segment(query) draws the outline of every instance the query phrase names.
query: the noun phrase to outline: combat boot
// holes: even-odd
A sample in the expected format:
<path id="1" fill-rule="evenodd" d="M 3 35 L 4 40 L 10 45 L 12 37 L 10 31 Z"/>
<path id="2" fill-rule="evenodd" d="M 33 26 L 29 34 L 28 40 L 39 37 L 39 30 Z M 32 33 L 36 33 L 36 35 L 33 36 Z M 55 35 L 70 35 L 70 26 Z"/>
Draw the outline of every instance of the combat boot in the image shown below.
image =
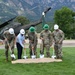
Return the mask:
<path id="1" fill-rule="evenodd" d="M 46 52 L 46 56 L 49 57 L 50 57 L 50 53 L 48 52 Z"/>
<path id="2" fill-rule="evenodd" d="M 40 54 L 44 54 L 43 50 L 40 50 Z"/>
<path id="3" fill-rule="evenodd" d="M 60 56 L 59 59 L 62 59 L 62 56 Z"/>
<path id="4" fill-rule="evenodd" d="M 14 59 L 12 56 L 11 58 L 12 62 Z"/>
<path id="5" fill-rule="evenodd" d="M 37 52 L 34 52 L 34 54 L 36 57 L 37 59 Z"/>

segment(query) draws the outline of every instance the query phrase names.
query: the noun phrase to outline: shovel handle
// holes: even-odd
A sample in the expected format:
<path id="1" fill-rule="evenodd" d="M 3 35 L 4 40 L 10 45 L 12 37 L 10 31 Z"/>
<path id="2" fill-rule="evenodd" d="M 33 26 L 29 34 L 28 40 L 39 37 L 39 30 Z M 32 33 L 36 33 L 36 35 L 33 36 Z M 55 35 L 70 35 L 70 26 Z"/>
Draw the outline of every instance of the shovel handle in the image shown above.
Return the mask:
<path id="1" fill-rule="evenodd" d="M 32 45 L 32 53 L 34 56 L 34 47 Z"/>
<path id="2" fill-rule="evenodd" d="M 24 46 L 24 56 L 26 56 L 26 50 Z"/>
<path id="3" fill-rule="evenodd" d="M 12 52 L 9 42 L 7 41 L 8 46 L 11 54 L 12 54 Z"/>

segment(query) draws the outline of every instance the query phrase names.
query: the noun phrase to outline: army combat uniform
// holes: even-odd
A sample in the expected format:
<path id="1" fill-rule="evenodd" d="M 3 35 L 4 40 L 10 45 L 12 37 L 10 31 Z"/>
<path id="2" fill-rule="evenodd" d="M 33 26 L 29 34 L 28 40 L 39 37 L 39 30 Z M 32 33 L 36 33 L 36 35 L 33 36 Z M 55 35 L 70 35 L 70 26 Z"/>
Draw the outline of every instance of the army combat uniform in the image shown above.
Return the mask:
<path id="1" fill-rule="evenodd" d="M 44 54 L 44 46 L 46 49 L 46 53 L 47 57 L 50 57 L 50 47 L 52 44 L 52 38 L 51 31 L 47 30 L 43 30 L 40 35 L 40 40 L 42 37 L 42 41 L 40 45 L 40 54 Z"/>
<path id="2" fill-rule="evenodd" d="M 10 34 L 8 30 L 3 33 L 5 40 L 5 50 L 6 60 L 8 60 L 8 51 L 10 45 L 11 50 L 11 54 L 14 54 L 14 46 L 15 38 L 15 34 Z"/>
<path id="3" fill-rule="evenodd" d="M 64 34 L 62 30 L 58 29 L 58 30 L 53 31 L 53 36 L 54 42 L 54 46 L 56 57 L 57 59 L 61 59 L 62 57 L 62 43 L 64 38 Z"/>
<path id="4" fill-rule="evenodd" d="M 36 54 L 37 42 L 37 33 L 35 32 L 28 32 L 29 43 L 30 53 L 30 58 L 32 54 L 33 56 L 33 52 L 35 56 Z M 32 52 L 32 50 L 33 50 L 33 51 Z"/>

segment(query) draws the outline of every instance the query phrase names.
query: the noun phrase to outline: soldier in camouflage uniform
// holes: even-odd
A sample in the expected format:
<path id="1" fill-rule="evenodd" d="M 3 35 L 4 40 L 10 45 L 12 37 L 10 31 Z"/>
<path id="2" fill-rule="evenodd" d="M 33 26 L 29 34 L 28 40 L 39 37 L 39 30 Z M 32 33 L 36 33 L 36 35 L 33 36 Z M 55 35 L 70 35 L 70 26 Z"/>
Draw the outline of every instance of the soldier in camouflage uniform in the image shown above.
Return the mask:
<path id="1" fill-rule="evenodd" d="M 28 34 L 29 42 L 30 54 L 30 58 L 33 54 L 33 52 L 35 56 L 36 54 L 37 42 L 37 33 L 35 32 L 35 28 L 34 27 L 30 27 Z M 32 50 L 33 50 L 33 51 L 32 52 Z"/>
<path id="2" fill-rule="evenodd" d="M 58 25 L 56 24 L 55 23 L 54 28 L 53 34 L 54 44 L 55 54 L 57 59 L 62 59 L 62 43 L 64 38 L 64 34 L 62 30 L 60 30 Z"/>
<path id="3" fill-rule="evenodd" d="M 46 56 L 49 57 L 50 57 L 50 47 L 52 44 L 52 35 L 50 30 L 49 29 L 49 25 L 47 24 L 45 24 L 43 28 L 45 29 L 42 31 L 41 30 L 40 38 L 42 41 L 40 45 L 40 54 L 43 55 L 44 55 L 44 46 L 46 49 Z"/>
<path id="4" fill-rule="evenodd" d="M 7 62 L 8 60 L 8 49 L 12 50 L 11 51 L 11 56 L 12 60 L 15 58 L 14 51 L 15 37 L 14 30 L 15 29 L 11 28 L 10 29 L 6 31 L 3 33 L 5 40 L 5 54 Z"/>

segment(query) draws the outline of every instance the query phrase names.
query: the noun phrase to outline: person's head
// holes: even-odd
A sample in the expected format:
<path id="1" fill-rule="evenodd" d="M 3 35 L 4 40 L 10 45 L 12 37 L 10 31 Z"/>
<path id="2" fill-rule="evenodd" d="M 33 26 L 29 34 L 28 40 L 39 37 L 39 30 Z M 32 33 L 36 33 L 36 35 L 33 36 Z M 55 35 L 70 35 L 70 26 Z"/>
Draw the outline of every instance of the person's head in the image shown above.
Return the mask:
<path id="1" fill-rule="evenodd" d="M 29 30 L 29 32 L 35 32 L 35 28 L 34 27 L 30 27 Z"/>
<path id="2" fill-rule="evenodd" d="M 21 29 L 20 32 L 21 35 L 24 35 L 25 34 L 25 30 L 23 29 Z"/>
<path id="3" fill-rule="evenodd" d="M 54 26 L 54 30 L 58 30 L 59 28 L 59 27 L 56 23 Z"/>
<path id="4" fill-rule="evenodd" d="M 48 30 L 49 29 L 49 25 L 47 24 L 45 24 L 43 28 L 44 30 Z"/>
<path id="5" fill-rule="evenodd" d="M 8 30 L 10 34 L 14 34 L 14 30 L 15 29 L 11 28 Z"/>

